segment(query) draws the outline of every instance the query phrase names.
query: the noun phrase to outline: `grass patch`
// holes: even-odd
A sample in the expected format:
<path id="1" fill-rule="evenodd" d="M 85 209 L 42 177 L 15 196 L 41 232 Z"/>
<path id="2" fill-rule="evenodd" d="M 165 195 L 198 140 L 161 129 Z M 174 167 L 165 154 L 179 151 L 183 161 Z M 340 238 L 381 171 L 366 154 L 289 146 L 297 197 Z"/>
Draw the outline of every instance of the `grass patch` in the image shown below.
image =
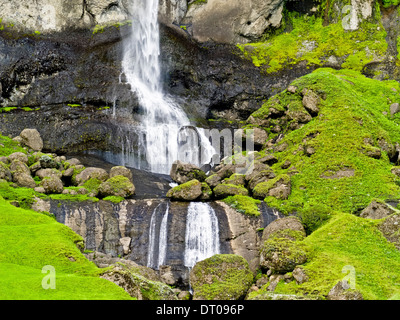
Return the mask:
<path id="1" fill-rule="evenodd" d="M 129 295 L 121 288 L 108 281 L 98 277 L 100 270 L 91 262 L 83 256 L 77 246 L 83 239 L 67 227 L 57 222 L 50 217 L 33 211 L 12 207 L 4 199 L 0 198 L 0 299 L 25 300 L 50 300 L 54 299 L 61 300 L 66 299 L 70 300 L 79 299 L 130 299 Z M 56 273 L 56 289 L 43 290 L 42 281 L 46 274 L 42 274 L 42 268 L 48 265 L 54 266 Z"/>
<path id="2" fill-rule="evenodd" d="M 246 215 L 253 216 L 259 216 L 260 214 L 259 207 L 257 206 L 261 204 L 261 201 L 259 200 L 254 199 L 248 196 L 238 195 L 233 195 L 235 196 L 230 196 L 222 200 L 223 201 L 237 211 Z"/>

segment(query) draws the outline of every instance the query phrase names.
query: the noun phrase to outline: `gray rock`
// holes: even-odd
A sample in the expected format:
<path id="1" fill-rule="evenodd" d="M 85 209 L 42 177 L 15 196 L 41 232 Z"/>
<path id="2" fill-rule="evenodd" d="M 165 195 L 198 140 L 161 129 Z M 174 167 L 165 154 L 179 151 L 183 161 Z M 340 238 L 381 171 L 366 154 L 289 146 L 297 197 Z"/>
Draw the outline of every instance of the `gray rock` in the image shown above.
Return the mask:
<path id="1" fill-rule="evenodd" d="M 13 180 L 18 186 L 28 188 L 34 188 L 37 186 L 34 180 L 31 176 L 32 175 L 21 172 L 17 172 L 13 174 Z"/>
<path id="2" fill-rule="evenodd" d="M 305 108 L 310 114 L 314 116 L 318 114 L 319 112 L 319 108 L 318 106 L 320 102 L 320 97 L 315 93 L 311 90 L 305 89 L 304 88 L 302 92 L 303 96 L 303 104 Z"/>
<path id="3" fill-rule="evenodd" d="M 398 103 L 394 103 L 390 105 L 390 113 L 392 116 L 400 111 L 400 104 Z"/>
<path id="4" fill-rule="evenodd" d="M 301 284 L 308 281 L 309 278 L 308 277 L 305 271 L 302 267 L 296 267 L 293 271 L 292 273 L 293 277 L 296 281 L 297 284 Z"/>
<path id="5" fill-rule="evenodd" d="M 9 161 L 12 162 L 16 160 L 17 160 L 23 163 L 27 164 L 28 162 L 28 156 L 25 154 L 21 152 L 16 152 L 8 156 Z"/>
<path id="6" fill-rule="evenodd" d="M 171 200 L 186 201 L 191 201 L 195 200 L 201 196 L 203 192 L 202 191 L 202 186 L 201 182 L 195 179 L 168 190 L 166 197 L 173 199 Z"/>
<path id="7" fill-rule="evenodd" d="M 285 217 L 276 220 L 271 223 L 263 230 L 262 241 L 264 241 L 268 240 L 271 235 L 279 231 L 287 230 L 287 229 L 300 232 L 305 238 L 306 234 L 304 227 L 300 221 L 297 217 Z"/>
<path id="8" fill-rule="evenodd" d="M 56 177 L 60 179 L 61 179 L 62 175 L 62 174 L 59 170 L 55 169 L 51 169 L 49 168 L 47 169 L 41 169 L 36 172 L 35 175 L 41 179 L 43 179 L 47 177 Z"/>
<path id="9" fill-rule="evenodd" d="M 126 198 L 131 196 L 135 194 L 135 187 L 133 183 L 126 177 L 122 176 L 115 176 L 100 184 L 98 191 L 103 197 L 112 196 L 116 196 Z"/>
<path id="10" fill-rule="evenodd" d="M 63 192 L 64 188 L 61 179 L 55 176 L 50 176 L 52 177 L 46 177 L 41 181 L 40 186 L 44 188 L 46 194 L 60 194 Z"/>
<path id="11" fill-rule="evenodd" d="M 85 169 L 82 172 L 77 175 L 75 180 L 78 186 L 81 186 L 86 182 L 91 179 L 97 179 L 104 182 L 105 181 L 109 178 L 109 174 L 105 170 L 101 168 L 90 167 Z"/>
<path id="12" fill-rule="evenodd" d="M 35 151 L 42 151 L 43 147 L 43 141 L 41 137 L 39 132 L 35 129 L 25 129 L 20 133 L 20 137 L 22 138 L 22 144 Z"/>
<path id="13" fill-rule="evenodd" d="M 395 212 L 395 210 L 388 205 L 387 204 L 375 201 L 373 201 L 360 213 L 360 217 L 371 219 L 381 219 L 387 217 Z"/>
<path id="14" fill-rule="evenodd" d="M 112 178 L 116 176 L 123 176 L 127 178 L 132 182 L 133 182 L 133 178 L 132 171 L 127 168 L 123 166 L 117 166 L 110 169 L 109 177 Z"/>
<path id="15" fill-rule="evenodd" d="M 350 289 L 350 288 L 347 282 L 343 281 L 339 281 L 329 292 L 327 298 L 329 300 L 363 300 L 363 296 L 362 295 L 359 291 Z"/>
<path id="16" fill-rule="evenodd" d="M 174 162 L 172 166 L 170 171 L 170 175 L 173 180 L 179 184 L 185 183 L 189 181 L 194 179 L 198 180 L 202 183 L 206 178 L 206 174 L 198 167 L 192 164 L 186 163 L 179 161 L 179 160 Z"/>

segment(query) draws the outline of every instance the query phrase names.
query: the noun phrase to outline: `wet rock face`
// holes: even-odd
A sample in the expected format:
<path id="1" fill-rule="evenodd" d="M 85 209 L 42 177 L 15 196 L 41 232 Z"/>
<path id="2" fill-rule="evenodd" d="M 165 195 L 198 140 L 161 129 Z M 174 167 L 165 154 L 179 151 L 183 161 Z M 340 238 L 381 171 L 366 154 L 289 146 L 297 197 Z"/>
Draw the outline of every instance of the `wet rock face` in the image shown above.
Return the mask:
<path id="1" fill-rule="evenodd" d="M 189 271 L 184 265 L 186 221 L 189 203 L 171 202 L 167 200 L 147 199 L 145 200 L 127 200 L 117 204 L 106 201 L 77 203 L 57 201 L 53 200 L 49 203 L 38 203 L 35 209 L 48 211 L 54 213 L 57 221 L 66 225 L 85 239 L 85 249 L 107 254 L 114 258 L 119 256 L 143 266 L 147 265 L 148 261 L 150 229 L 152 216 L 156 209 L 155 222 L 155 249 L 154 256 L 158 258 L 159 234 L 163 218 L 169 202 L 169 213 L 167 223 L 167 255 L 164 264 L 168 266 L 168 282 L 174 281 L 175 285 L 184 287 L 188 285 Z M 265 209 L 259 218 L 248 217 L 219 203 L 210 202 L 218 219 L 219 226 L 220 254 L 236 254 L 242 256 L 249 264 L 250 269 L 254 274 L 258 267 L 261 234 L 259 230 L 267 225 L 279 216 Z M 160 266 L 160 270 L 165 268 Z"/>

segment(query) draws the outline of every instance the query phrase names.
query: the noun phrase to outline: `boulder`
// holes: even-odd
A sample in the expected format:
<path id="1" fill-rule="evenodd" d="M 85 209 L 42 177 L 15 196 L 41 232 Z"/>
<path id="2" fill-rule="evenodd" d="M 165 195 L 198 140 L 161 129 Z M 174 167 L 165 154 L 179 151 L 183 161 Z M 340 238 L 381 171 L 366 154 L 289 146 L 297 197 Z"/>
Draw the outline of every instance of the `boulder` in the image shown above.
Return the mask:
<path id="1" fill-rule="evenodd" d="M 131 296 L 140 300 L 177 300 L 177 297 L 171 288 L 165 284 L 160 282 L 151 280 L 138 273 L 136 268 L 129 267 L 127 264 L 118 263 L 113 265 L 111 269 L 108 269 L 100 276 L 114 283 L 123 288 Z"/>
<path id="2" fill-rule="evenodd" d="M 46 194 L 60 194 L 63 192 L 64 188 L 61 179 L 56 176 L 49 176 L 51 177 L 46 177 L 41 181 L 40 185 L 44 190 Z"/>
<path id="3" fill-rule="evenodd" d="M 202 187 L 202 183 L 195 179 L 188 182 L 182 184 L 169 190 L 166 195 L 167 197 L 173 199 L 171 200 L 184 201 L 191 201 L 195 200 L 201 196 L 202 196 L 203 192 Z"/>
<path id="4" fill-rule="evenodd" d="M 111 178 L 100 184 L 98 188 L 98 192 L 104 197 L 111 196 L 116 196 L 126 198 L 131 196 L 135 194 L 135 187 L 131 181 L 127 177 L 121 176 L 115 176 Z M 97 177 L 93 179 L 100 179 Z"/>
<path id="5" fill-rule="evenodd" d="M 242 186 L 238 185 L 228 184 L 221 184 L 214 188 L 214 194 L 217 199 L 223 199 L 229 196 L 240 195 L 245 195 L 245 196 L 249 195 L 249 193 L 247 189 Z"/>
<path id="6" fill-rule="evenodd" d="M 205 179 L 205 181 L 211 188 L 215 188 L 218 185 L 222 183 L 222 179 L 221 176 L 217 175 L 218 174 L 214 174 Z"/>
<path id="7" fill-rule="evenodd" d="M 320 98 L 316 93 L 311 90 L 305 89 L 304 88 L 302 92 L 303 96 L 303 105 L 308 112 L 313 116 L 314 116 L 318 115 L 319 111 L 319 107 L 318 106 L 320 102 Z"/>
<path id="8" fill-rule="evenodd" d="M 380 219 L 385 218 L 394 213 L 396 211 L 388 205 L 384 203 L 376 201 L 372 201 L 365 209 L 361 211 L 360 216 L 361 217 L 371 219 Z"/>
<path id="9" fill-rule="evenodd" d="M 2 162 L 0 162 L 0 179 L 2 179 L 8 181 L 12 181 L 12 176 L 11 172 L 7 166 L 7 165 Z"/>
<path id="10" fill-rule="evenodd" d="M 183 23 L 191 26 L 190 30 L 196 40 L 200 42 L 214 41 L 221 43 L 231 43 L 233 44 L 249 42 L 250 39 L 256 39 L 262 36 L 269 27 L 276 28 L 280 26 L 282 18 L 283 1 L 279 0 L 232 0 L 228 1 L 222 0 L 211 0 L 209 1 L 197 1 L 190 5 Z"/>
<path id="11" fill-rule="evenodd" d="M 116 176 L 123 176 L 127 178 L 132 182 L 133 182 L 133 178 L 132 171 L 129 169 L 123 166 L 117 166 L 110 169 L 109 177 L 112 178 Z"/>
<path id="12" fill-rule="evenodd" d="M 392 215 L 388 217 L 380 224 L 379 224 L 378 228 L 386 239 L 394 244 L 398 251 L 399 249 L 400 251 L 400 215 L 398 214 L 392 214 Z"/>
<path id="13" fill-rule="evenodd" d="M 327 298 L 327 300 L 363 300 L 362 294 L 358 291 L 353 289 L 350 289 L 350 287 L 346 281 L 339 281 L 329 292 Z"/>
<path id="14" fill-rule="evenodd" d="M 250 269 L 247 261 L 242 257 L 238 255 L 228 254 L 218 254 L 199 262 L 194 266 L 190 273 L 190 281 L 193 291 L 193 300 L 236 300 L 244 298 L 253 281 L 253 274 Z"/>
<path id="15" fill-rule="evenodd" d="M 20 187 L 30 188 L 34 188 L 37 186 L 35 181 L 34 180 L 31 176 L 32 175 L 22 172 L 17 172 L 13 174 L 13 181 Z"/>
<path id="16" fill-rule="evenodd" d="M 235 173 L 231 176 L 223 181 L 224 184 L 230 184 L 240 186 L 245 186 L 246 184 L 246 182 L 245 175 Z"/>
<path id="17" fill-rule="evenodd" d="M 52 169 L 49 168 L 45 169 L 41 169 L 37 171 L 36 171 L 35 175 L 41 179 L 43 179 L 47 177 L 56 177 L 60 179 L 63 175 L 59 170 L 55 169 Z"/>
<path id="18" fill-rule="evenodd" d="M 300 241 L 303 237 L 303 232 L 286 229 L 284 230 L 275 232 L 269 236 L 268 240 L 264 241 L 260 251 L 260 266 L 265 269 L 269 270 L 273 273 L 280 273 L 282 274 L 293 271 L 298 265 L 304 264 L 307 260 L 306 246 Z"/>
<path id="19" fill-rule="evenodd" d="M 308 281 L 308 276 L 305 270 L 301 267 L 298 266 L 293 270 L 292 275 L 294 279 L 295 279 L 297 284 L 301 284 Z"/>
<path id="20" fill-rule="evenodd" d="M 15 152 L 8 156 L 9 161 L 12 162 L 16 160 L 17 160 L 25 164 L 29 163 L 28 162 L 28 156 L 25 154 L 21 152 Z"/>
<path id="21" fill-rule="evenodd" d="M 273 196 L 279 199 L 284 200 L 288 198 L 291 192 L 291 185 L 290 176 L 286 174 L 282 174 L 275 178 L 267 181 L 266 182 L 262 182 L 256 185 L 253 190 L 253 196 L 259 199 L 263 199 L 268 196 Z"/>
<path id="22" fill-rule="evenodd" d="M 46 169 L 47 168 L 59 168 L 59 163 L 58 163 L 49 155 L 42 155 L 39 160 L 41 167 L 42 168 Z"/>
<path id="23" fill-rule="evenodd" d="M 204 182 L 202 184 L 202 194 L 199 199 L 202 200 L 209 200 L 211 199 L 213 194 L 212 190 L 208 184 Z"/>
<path id="24" fill-rule="evenodd" d="M 206 179 L 206 175 L 201 169 L 196 166 L 192 164 L 184 163 L 178 160 L 174 162 L 171 168 L 170 175 L 173 180 L 179 184 L 185 183 L 191 180 L 195 179 L 201 182 L 202 182 Z"/>
<path id="25" fill-rule="evenodd" d="M 43 148 L 43 141 L 41 137 L 39 132 L 35 129 L 25 129 L 20 133 L 20 137 L 22 138 L 22 144 L 35 151 L 41 151 Z"/>
<path id="26" fill-rule="evenodd" d="M 15 173 L 23 173 L 27 175 L 30 175 L 30 170 L 26 164 L 18 160 L 15 160 L 11 162 L 10 167 L 9 167 L 11 172 L 14 176 Z"/>
<path id="27" fill-rule="evenodd" d="M 400 104 L 398 103 L 394 103 L 390 105 L 390 113 L 392 116 L 400 111 Z"/>
<path id="28" fill-rule="evenodd" d="M 75 181 L 78 186 L 83 186 L 85 182 L 86 182 L 91 179 L 97 179 L 103 182 L 105 182 L 109 177 L 109 175 L 105 169 L 93 167 L 90 167 L 83 170 L 83 171 L 76 175 Z M 112 177 L 115 178 L 115 177 L 116 176 Z"/>
<path id="29" fill-rule="evenodd" d="M 298 232 L 298 234 L 303 236 L 303 239 L 306 235 L 306 233 L 304 227 L 300 221 L 297 217 L 285 217 L 273 221 L 265 228 L 264 228 L 262 236 L 262 241 L 264 241 L 268 240 L 270 236 L 278 232 L 286 230 L 290 230 Z M 288 237 L 289 233 L 288 234 L 287 232 L 286 237 Z M 296 240 L 292 238 L 291 238 L 291 240 Z"/>

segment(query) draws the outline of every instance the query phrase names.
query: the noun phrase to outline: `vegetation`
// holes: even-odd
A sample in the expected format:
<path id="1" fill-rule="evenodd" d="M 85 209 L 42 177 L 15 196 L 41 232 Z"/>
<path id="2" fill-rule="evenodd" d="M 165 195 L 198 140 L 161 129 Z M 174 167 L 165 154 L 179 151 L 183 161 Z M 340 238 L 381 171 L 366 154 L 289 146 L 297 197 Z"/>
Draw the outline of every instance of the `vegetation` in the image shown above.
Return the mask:
<path id="1" fill-rule="evenodd" d="M 130 299 L 129 295 L 121 288 L 108 281 L 97 277 L 100 270 L 83 256 L 77 246 L 83 239 L 67 227 L 57 222 L 46 215 L 23 209 L 14 207 L 0 197 L 0 236 L 2 240 L 0 244 L 0 299 L 11 300 L 51 300 L 55 299 L 59 300 L 114 299 Z M 42 282 L 46 274 L 41 271 L 46 266 L 54 267 L 56 274 L 55 289 L 43 289 Z"/>
<path id="2" fill-rule="evenodd" d="M 261 204 L 260 200 L 253 199 L 252 197 L 241 195 L 233 195 L 235 196 L 230 196 L 224 199 L 223 201 L 239 212 L 250 216 L 259 216 L 260 214 L 259 207 L 257 207 Z"/>

